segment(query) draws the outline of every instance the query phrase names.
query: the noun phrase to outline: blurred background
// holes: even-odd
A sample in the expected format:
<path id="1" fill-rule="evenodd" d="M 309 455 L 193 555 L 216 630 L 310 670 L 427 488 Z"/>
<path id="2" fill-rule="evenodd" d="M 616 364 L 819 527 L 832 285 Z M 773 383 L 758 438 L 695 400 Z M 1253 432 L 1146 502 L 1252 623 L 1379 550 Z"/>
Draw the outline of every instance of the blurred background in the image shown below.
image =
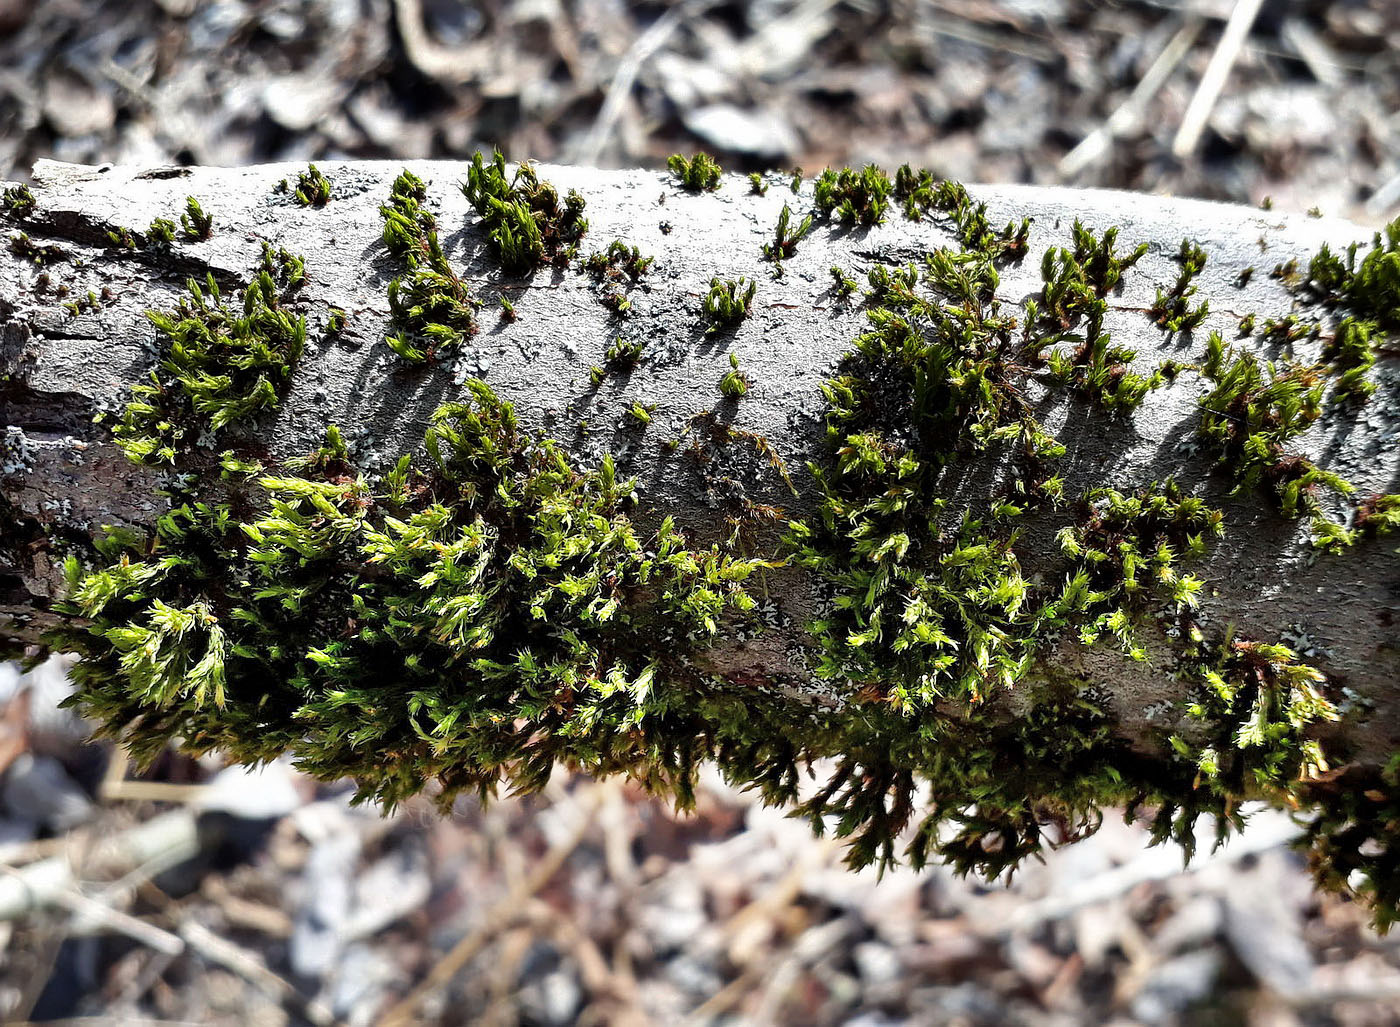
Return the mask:
<path id="1" fill-rule="evenodd" d="M 680 815 L 623 784 L 557 777 L 543 795 L 489 805 L 462 801 L 444 818 L 424 800 L 387 817 L 347 805 L 348 787 L 316 786 L 280 763 L 257 774 L 169 755 L 142 776 L 58 704 L 69 688 L 62 660 L 25 672 L 0 664 L 0 1020 L 110 1024 L 846 1024 L 1118 1024 L 1370 1025 L 1400 1023 L 1400 947 L 1368 930 L 1364 910 L 1313 894 L 1285 815 L 1260 811 L 1241 837 L 1183 870 L 1179 851 L 1147 848 L 1144 830 L 1110 819 L 1096 836 L 992 885 L 942 873 L 851 874 L 840 867 L 841 849 L 711 777 L 702 784 L 695 814 Z M 967 182 L 1035 182 L 1134 189 L 1322 211 L 1377 225 L 1400 213 L 1400 4 L 1392 0 L 1102 0 L 775 0 L 654 4 L 604 0 L 0 0 L 0 178 L 24 181 L 32 161 L 243 164 L 280 159 L 462 157 L 495 144 L 514 159 L 660 168 L 670 152 L 708 149 L 730 170 L 912 163 Z"/>

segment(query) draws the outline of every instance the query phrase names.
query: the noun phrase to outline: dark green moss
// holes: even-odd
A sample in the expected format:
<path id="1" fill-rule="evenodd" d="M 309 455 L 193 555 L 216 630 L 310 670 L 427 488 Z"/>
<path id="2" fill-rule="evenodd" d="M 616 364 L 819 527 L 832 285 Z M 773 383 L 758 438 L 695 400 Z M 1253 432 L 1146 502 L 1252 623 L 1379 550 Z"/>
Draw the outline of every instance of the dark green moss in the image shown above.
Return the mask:
<path id="1" fill-rule="evenodd" d="M 484 163 L 480 153 L 474 154 L 461 190 L 481 219 L 492 249 L 507 274 L 529 274 L 547 260 L 566 267 L 577 252 L 577 244 L 587 230 L 588 223 L 581 215 L 586 206 L 583 196 L 571 190 L 561 205 L 557 191 L 550 183 L 539 179 L 532 165 L 527 162 L 519 165 L 513 176 L 507 176 L 505 157 L 497 150 L 490 164 Z"/>
<path id="2" fill-rule="evenodd" d="M 186 239 L 190 241 L 198 241 L 208 239 L 212 233 L 213 220 L 212 215 L 207 214 L 195 198 L 191 196 L 186 198 L 186 206 L 185 211 L 181 216 L 181 227 Z"/>
<path id="3" fill-rule="evenodd" d="M 426 185 L 405 169 L 392 184 L 389 202 L 379 208 L 384 221 L 383 240 L 391 256 L 399 262 L 405 273 L 391 279 L 386 292 L 397 331 L 386 337 L 386 342 L 401 358 L 412 363 L 428 362 L 459 348 L 477 329 L 475 310 L 480 304 L 454 269 L 439 244 L 435 216 L 425 207 Z"/>
<path id="4" fill-rule="evenodd" d="M 738 325 L 748 317 L 756 289 L 756 283 L 742 278 L 735 280 L 723 280 L 715 276 L 711 281 L 710 289 L 701 304 L 702 314 L 710 323 L 707 331 L 712 332 Z"/>
<path id="5" fill-rule="evenodd" d="M 330 180 L 312 162 L 305 171 L 299 173 L 294 195 L 297 202 L 303 206 L 323 207 L 331 199 L 332 187 Z"/>
<path id="6" fill-rule="evenodd" d="M 1183 239 L 1176 259 L 1181 268 L 1177 278 L 1169 289 L 1158 288 L 1154 302 L 1147 312 L 1158 326 L 1170 334 L 1191 330 L 1199 325 L 1209 313 L 1209 302 L 1203 299 L 1195 308 L 1190 305 L 1191 298 L 1197 291 L 1197 287 L 1193 282 L 1204 268 L 1208 257 L 1201 248 L 1187 239 Z"/>
<path id="7" fill-rule="evenodd" d="M 305 320 L 284 308 L 290 292 L 263 269 L 244 291 L 240 307 L 227 303 L 211 273 L 203 285 L 192 279 L 187 282 L 188 294 L 170 313 L 152 310 L 146 314 L 160 336 L 161 355 L 146 384 L 133 387 L 133 398 L 112 430 L 119 445 L 131 459 L 147 464 L 172 465 L 207 433 L 217 435 L 236 423 L 277 407 L 306 344 Z"/>
<path id="8" fill-rule="evenodd" d="M 57 262 L 70 260 L 70 253 L 64 248 L 56 244 L 36 244 L 26 233 L 20 232 L 10 236 L 8 247 L 11 253 L 39 267 Z"/>
<path id="9" fill-rule="evenodd" d="M 26 185 L 22 184 L 5 189 L 0 196 L 0 206 L 8 217 L 17 219 L 29 216 L 36 207 L 35 197 L 31 189 Z"/>
<path id="10" fill-rule="evenodd" d="M 678 153 L 670 156 L 667 163 L 669 169 L 677 182 L 688 191 L 697 192 L 707 192 L 717 190 L 721 184 L 722 168 L 711 156 L 703 152 L 698 152 L 688 159 Z"/>

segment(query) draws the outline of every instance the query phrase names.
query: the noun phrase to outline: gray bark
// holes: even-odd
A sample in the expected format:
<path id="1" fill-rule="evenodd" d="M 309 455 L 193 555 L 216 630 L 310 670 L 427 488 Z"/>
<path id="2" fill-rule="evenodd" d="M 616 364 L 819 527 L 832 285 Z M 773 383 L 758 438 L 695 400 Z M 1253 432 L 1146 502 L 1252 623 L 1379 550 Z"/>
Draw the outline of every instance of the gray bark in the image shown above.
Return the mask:
<path id="1" fill-rule="evenodd" d="M 477 375 L 516 405 L 525 423 L 559 439 L 585 466 L 612 450 L 652 517 L 669 513 L 700 537 L 722 533 L 725 489 L 801 516 L 815 498 L 805 463 L 824 459 L 821 386 L 866 321 L 858 304 L 841 304 L 829 290 L 833 263 L 858 276 L 874 263 L 903 263 L 954 240 L 939 226 L 893 217 L 879 228 L 842 231 L 819 224 L 775 280 L 760 253 L 785 202 L 799 213 L 811 204 L 810 184 L 799 199 L 777 183 L 762 197 L 733 177 L 715 194 L 681 193 L 665 173 L 540 167 L 540 176 L 587 198 L 585 254 L 616 237 L 657 258 L 623 319 L 611 317 L 586 274 L 545 268 L 526 280 L 499 275 L 457 184 L 465 169 L 446 161 L 407 164 L 426 181 L 448 255 L 483 299 L 482 329 L 458 359 L 429 369 L 407 367 L 383 345 L 389 314 L 384 285 L 397 269 L 384 252 L 378 209 L 402 163 L 321 164 L 335 188 L 324 208 L 303 207 L 273 186 L 301 166 L 172 169 L 94 168 L 43 162 L 36 169 L 38 209 L 11 229 L 66 248 L 74 258 L 45 269 L 75 297 L 107 287 L 114 298 L 76 316 L 34 286 L 39 269 L 0 253 L 0 418 L 7 434 L 0 487 L 11 520 L 0 535 L 0 617 L 32 631 L 61 586 L 44 534 L 92 535 L 105 523 L 149 523 L 161 510 L 157 475 L 129 463 L 91 419 L 97 410 L 117 410 L 154 359 L 156 336 L 143 311 L 173 306 L 187 276 L 209 272 L 229 286 L 246 281 L 265 241 L 306 257 L 307 283 L 299 301 L 316 338 L 332 306 L 350 314 L 340 338 L 310 345 L 282 407 L 262 430 L 268 452 L 278 458 L 306 452 L 321 442 L 328 421 L 343 427 L 359 464 L 373 472 L 419 446 L 431 411 Z M 1199 355 L 1212 328 L 1233 340 L 1243 315 L 1281 316 L 1295 301 L 1267 272 L 1274 264 L 1371 236 L 1356 225 L 1196 201 L 1106 192 L 1020 187 L 976 187 L 994 224 L 1032 215 L 1029 257 L 1003 271 L 1001 301 L 1017 305 L 1040 292 L 1039 255 L 1048 245 L 1068 245 L 1074 218 L 1096 229 L 1120 225 L 1120 250 L 1146 240 L 1151 248 L 1111 300 L 1107 331 L 1139 352 L 1139 367 Z M 1305 522 L 1281 519 L 1258 495 L 1226 500 L 1228 534 L 1193 571 L 1208 581 L 1202 622 L 1260 639 L 1291 638 L 1312 649 L 1309 659 L 1371 711 L 1338 727 L 1356 759 L 1379 760 L 1393 748 L 1400 655 L 1394 621 L 1400 599 L 1400 565 L 1393 537 L 1321 559 L 1308 543 Z M 1187 374 L 1125 418 L 1094 413 L 1047 390 L 1031 392 L 1044 422 L 1069 449 L 1062 463 L 1068 496 L 1103 482 L 1128 489 L 1173 474 L 1188 484 L 1209 473 L 1210 459 L 1192 452 L 1200 381 Z M 1361 411 L 1329 412 L 1298 448 L 1355 483 L 1359 494 L 1400 491 L 1400 374 L 1385 358 L 1375 371 L 1383 386 Z M 818 605 L 809 584 L 794 571 L 769 583 L 782 627 L 753 641 L 730 640 L 705 657 L 732 680 L 766 680 L 813 703 L 842 702 L 803 671 L 804 625 Z M 1103 687 L 1126 736 L 1142 745 L 1185 687 L 1170 677 L 1170 647 L 1158 641 L 1147 664 L 1130 663 L 1110 647 L 1063 646 L 1048 659 Z M 1210 260 L 1198 282 L 1212 315 L 1190 338 L 1165 336 L 1146 315 L 1156 288 L 1176 278 L 1173 256 L 1184 235 L 1204 246 Z M 738 428 L 769 439 L 799 490 L 795 497 L 761 457 L 731 447 L 706 469 L 660 445 L 709 409 Z M 119 224 L 141 231 L 156 217 L 177 218 L 187 196 L 196 196 L 216 221 L 209 241 L 177 243 L 170 252 L 117 251 L 105 246 L 105 230 Z M 714 275 L 758 280 L 752 315 L 734 331 L 707 334 L 698 307 Z M 591 386 L 588 373 L 617 335 L 648 340 L 647 357 L 634 372 Z M 738 403 L 722 401 L 716 385 L 736 353 L 754 388 Z M 996 468 L 971 466 L 953 481 L 954 499 L 984 494 Z M 657 404 L 651 425 L 640 433 L 624 413 L 633 401 Z M 513 300 L 519 320 L 496 323 L 497 295 Z M 1030 538 L 1028 577 L 1048 538 Z M 1245 266 L 1259 268 L 1247 286 L 1234 284 Z"/>

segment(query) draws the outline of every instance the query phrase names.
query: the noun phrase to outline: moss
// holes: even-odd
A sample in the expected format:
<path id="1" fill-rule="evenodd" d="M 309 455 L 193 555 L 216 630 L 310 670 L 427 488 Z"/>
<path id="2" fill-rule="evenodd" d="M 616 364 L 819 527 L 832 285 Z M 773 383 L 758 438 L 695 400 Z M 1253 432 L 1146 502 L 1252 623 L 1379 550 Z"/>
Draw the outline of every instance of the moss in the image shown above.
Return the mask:
<path id="1" fill-rule="evenodd" d="M 161 249 L 167 249 L 175 243 L 176 224 L 167 218 L 154 218 L 145 235 L 145 245 L 150 248 Z"/>
<path id="2" fill-rule="evenodd" d="M 1342 401 L 1362 402 L 1374 392 L 1375 384 L 1366 376 L 1376 362 L 1378 346 L 1384 338 L 1400 333 L 1400 217 L 1375 234 L 1367 254 L 1358 261 L 1360 244 L 1352 243 L 1341 257 L 1324 244 L 1309 261 L 1306 275 L 1298 273 L 1296 260 L 1282 277 L 1299 298 L 1342 315 L 1333 333 L 1324 343 L 1323 357 L 1339 375 L 1334 396 Z"/>
<path id="3" fill-rule="evenodd" d="M 636 367 L 645 351 L 646 343 L 645 339 L 627 339 L 618 334 L 605 352 L 603 365 L 592 367 L 591 372 L 591 381 L 594 386 L 600 385 L 609 373 L 625 373 Z"/>
<path id="4" fill-rule="evenodd" d="M 262 412 L 276 408 L 306 344 L 306 321 L 285 309 L 291 291 L 264 268 L 244 291 L 241 306 L 232 306 L 225 300 L 211 273 L 203 285 L 190 278 L 185 296 L 172 311 L 146 311 L 161 340 L 161 355 L 146 384 L 133 387 L 133 398 L 112 430 L 118 444 L 133 461 L 155 465 L 173 465 L 207 434 L 216 435 Z"/>
<path id="5" fill-rule="evenodd" d="M 299 173 L 293 196 L 300 205 L 322 207 L 328 203 L 332 194 L 332 186 L 330 181 L 312 162 L 305 171 Z"/>
<path id="6" fill-rule="evenodd" d="M 343 334 L 348 318 L 348 313 L 344 309 L 332 306 L 328 311 L 327 319 L 323 335 L 327 338 L 335 338 Z"/>
<path id="7" fill-rule="evenodd" d="M 601 288 L 600 297 L 604 305 L 616 315 L 621 316 L 631 309 L 631 302 L 625 291 L 629 286 L 635 286 L 649 270 L 654 261 L 654 257 L 643 257 L 636 246 L 629 247 L 615 238 L 605 251 L 592 253 L 584 264 L 585 270 Z"/>
<path id="8" fill-rule="evenodd" d="M 64 303 L 62 307 L 69 312 L 70 316 L 77 316 L 83 313 L 99 309 L 100 305 L 98 294 L 93 290 L 88 290 L 85 295 L 80 297 L 76 300 Z"/>
<path id="9" fill-rule="evenodd" d="M 213 216 L 206 213 L 195 197 L 189 195 L 186 199 L 185 211 L 181 216 L 181 227 L 186 239 L 190 241 L 201 241 L 209 238 L 212 234 Z"/>
<path id="10" fill-rule="evenodd" d="M 786 203 L 780 213 L 775 229 L 773 242 L 764 244 L 761 249 L 764 259 L 775 263 L 780 271 L 782 261 L 791 257 L 796 251 L 797 245 L 809 233 L 813 219 L 809 214 L 794 228 L 792 224 L 792 211 Z"/>
<path id="11" fill-rule="evenodd" d="M 624 279 L 635 285 L 650 269 L 655 257 L 643 257 L 636 246 L 627 247 L 621 240 L 613 239 L 606 250 L 591 254 L 584 265 L 585 269 L 596 281 L 620 282 Z"/>
<path id="12" fill-rule="evenodd" d="M 57 262 L 70 260 L 71 254 L 64 248 L 56 244 L 40 244 L 33 241 L 26 232 L 12 234 L 9 240 L 8 247 L 12 254 L 37 266 L 42 267 Z"/>
<path id="13" fill-rule="evenodd" d="M 336 432 L 307 460 L 180 506 L 161 519 L 153 536 L 115 532 L 102 544 L 103 561 L 87 571 L 71 560 L 68 610 L 86 621 L 60 634 L 62 644 L 82 654 L 78 703 L 147 761 L 177 736 L 192 750 L 219 748 L 246 762 L 291 751 L 308 772 L 327 778 L 349 772 L 361 777 L 361 797 L 394 803 L 438 778 L 449 796 L 469 787 L 490 791 L 501 777 L 524 789 L 541 784 L 557 757 L 605 770 L 642 758 L 651 720 L 665 720 L 691 682 L 681 656 L 718 634 L 728 614 L 753 607 L 744 581 L 770 564 L 729 554 L 722 546 L 695 550 L 668 519 L 648 537 L 630 519 L 635 486 L 617 478 L 609 458 L 595 472 L 578 471 L 552 442 L 526 437 L 512 410 L 479 381 L 471 381 L 469 402 L 446 405 L 435 414 L 422 463 L 405 456 L 381 482 L 372 483 L 350 465 Z M 377 768 L 367 773 L 363 758 L 372 749 Z"/>
<path id="14" fill-rule="evenodd" d="M 7 188 L 0 195 L 0 207 L 7 216 L 16 219 L 27 217 L 36 209 L 36 201 L 32 190 L 26 185 L 23 184 Z"/>
<path id="15" fill-rule="evenodd" d="M 1201 248 L 1187 239 L 1182 239 L 1176 260 L 1181 266 L 1176 280 L 1169 289 L 1158 288 L 1153 305 L 1148 309 L 1148 314 L 1160 328 L 1170 334 L 1188 331 L 1198 326 L 1209 313 L 1209 302 L 1204 300 L 1194 307 L 1189 304 L 1197 289 L 1194 280 L 1205 267 L 1207 256 Z"/>
<path id="16" fill-rule="evenodd" d="M 694 192 L 709 192 L 717 190 L 721 184 L 722 168 L 709 154 L 698 152 L 688 159 L 678 153 L 670 156 L 667 163 L 668 167 L 676 181 L 686 190 Z"/>
<path id="17" fill-rule="evenodd" d="M 1236 493 L 1264 486 L 1268 488 L 1283 515 L 1291 517 L 1317 512 L 1317 491 L 1323 487 L 1344 496 L 1353 488 L 1336 474 L 1321 469 L 1305 457 L 1288 452 L 1288 443 L 1320 417 L 1326 380 L 1317 366 L 1285 362 L 1281 367 L 1263 361 L 1252 353 L 1238 353 L 1225 345 L 1217 332 L 1210 335 L 1202 373 L 1213 389 L 1199 401 L 1203 412 L 1197 432 L 1217 449 L 1220 464 L 1234 480 Z"/>
<path id="18" fill-rule="evenodd" d="M 571 190 L 561 205 L 557 191 L 549 182 L 540 180 L 531 164 L 522 162 L 513 175 L 507 178 L 505 157 L 497 150 L 490 164 L 484 163 L 480 153 L 474 154 L 461 190 L 481 219 L 491 247 L 505 272 L 509 274 L 529 274 L 547 260 L 565 267 L 577 253 L 577 244 L 587 230 L 588 223 L 581 215 L 586 206 L 583 196 Z"/>
<path id="19" fill-rule="evenodd" d="M 756 283 L 742 278 L 734 280 L 723 280 L 715 276 L 711 281 L 709 293 L 702 299 L 702 315 L 710 323 L 707 332 L 713 332 L 740 324 L 748 317 L 756 289 Z"/>
<path id="20" fill-rule="evenodd" d="M 829 269 L 833 280 L 832 291 L 836 298 L 843 301 L 849 300 L 860 288 L 859 282 L 854 278 L 850 276 L 840 267 L 834 265 Z"/>
<path id="21" fill-rule="evenodd" d="M 726 399 L 737 400 L 745 396 L 751 387 L 750 379 L 745 372 L 741 371 L 737 355 L 731 353 L 729 357 L 730 370 L 721 377 L 718 386 L 720 392 Z"/>
<path id="22" fill-rule="evenodd" d="M 1358 768 L 1328 775 L 1309 783 L 1305 791 L 1311 814 L 1306 820 L 1305 833 L 1297 845 L 1306 851 L 1309 867 L 1321 887 L 1352 896 L 1372 911 L 1374 926 L 1384 934 L 1400 917 L 1400 801 L 1400 752 L 1396 752 L 1379 771 L 1371 772 Z"/>
<path id="23" fill-rule="evenodd" d="M 379 208 L 384 221 L 383 238 L 387 250 L 405 271 L 388 282 L 387 293 L 396 331 L 385 340 L 397 355 L 411 363 L 431 362 L 460 347 L 477 329 L 475 312 L 479 304 L 449 262 L 438 240 L 435 216 L 425 208 L 426 185 L 405 169 L 392 184 L 389 202 Z"/>
<path id="24" fill-rule="evenodd" d="M 116 226 L 106 231 L 106 237 L 109 246 L 117 249 L 132 250 L 141 248 L 144 244 L 140 235 L 129 228 L 122 226 Z"/>
<path id="25" fill-rule="evenodd" d="M 1102 324 L 1108 308 L 1106 296 L 1120 286 L 1123 274 L 1148 251 L 1145 243 L 1124 256 L 1115 252 L 1117 228 L 1109 228 L 1100 238 L 1076 220 L 1073 226 L 1074 249 L 1048 247 L 1042 260 L 1041 272 L 1044 283 L 1039 301 L 1028 301 L 1025 315 L 1026 351 L 1031 364 L 1048 368 L 1050 382 L 1067 388 L 1109 410 L 1128 411 L 1137 407 L 1151 390 L 1164 384 L 1167 379 L 1161 368 L 1146 376 L 1130 370 L 1135 353 L 1130 347 L 1114 347 Z"/>
<path id="26" fill-rule="evenodd" d="M 886 173 L 876 165 L 868 164 L 858 172 L 851 169 L 826 170 L 814 181 L 814 199 L 817 208 L 827 220 L 834 217 L 845 225 L 875 225 L 883 223 L 893 185 Z"/>

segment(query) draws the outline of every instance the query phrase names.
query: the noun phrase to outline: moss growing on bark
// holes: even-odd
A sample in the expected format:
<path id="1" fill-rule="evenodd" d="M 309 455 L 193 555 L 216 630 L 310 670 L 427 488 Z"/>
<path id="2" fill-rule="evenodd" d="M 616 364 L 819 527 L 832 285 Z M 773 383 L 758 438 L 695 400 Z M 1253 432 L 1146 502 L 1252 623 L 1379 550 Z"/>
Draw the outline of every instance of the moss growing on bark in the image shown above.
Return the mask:
<path id="1" fill-rule="evenodd" d="M 1203 584 L 1188 566 L 1226 526 L 1200 483 L 1091 488 L 1067 506 L 1058 443 L 1036 417 L 1045 386 L 1128 408 L 1143 398 L 1099 324 L 1104 299 L 1139 254 L 1079 225 L 1044 277 L 1043 311 L 1022 320 L 997 300 L 1001 267 L 1025 254 L 1028 220 L 997 229 L 962 187 L 901 168 L 889 191 L 914 217 L 937 217 L 960 243 L 903 266 L 869 269 L 868 324 L 825 387 L 828 449 L 804 483 L 816 515 L 787 523 L 784 549 L 772 553 L 756 534 L 698 547 L 668 521 L 642 528 L 639 497 L 606 458 L 593 471 L 577 467 L 554 442 L 524 433 L 511 407 L 480 382 L 434 417 L 422 456 L 406 455 L 380 480 L 359 471 L 333 428 L 315 454 L 261 468 L 231 452 L 220 475 L 191 476 L 174 486 L 173 508 L 150 533 L 112 532 L 89 567 L 70 562 L 72 622 L 56 640 L 82 655 L 79 704 L 149 760 L 170 740 L 255 761 L 290 751 L 312 775 L 357 777 L 361 797 L 393 803 L 436 782 L 445 803 L 462 789 L 539 788 L 557 760 L 596 773 L 623 771 L 685 806 L 701 762 L 852 841 L 851 862 L 945 859 L 960 871 L 999 874 L 1050 845 L 1092 832 L 1105 805 L 1152 806 L 1155 835 L 1192 845 L 1197 818 L 1212 813 L 1226 831 L 1244 797 L 1306 803 L 1329 773 L 1314 729 L 1337 713 L 1329 682 L 1273 641 L 1212 636 L 1194 615 Z M 1201 426 L 1242 485 L 1274 485 L 1280 508 L 1302 513 L 1325 478 L 1288 463 L 1287 441 L 1315 418 L 1312 373 L 1251 363 L 1212 341 Z M 441 253 L 422 183 L 405 172 L 384 209 L 386 247 L 405 272 L 390 296 L 403 347 L 422 359 L 461 343 L 474 327 L 472 299 Z M 1042 656 L 1059 647 L 1110 646 L 1129 660 L 1148 658 L 1149 640 L 1168 650 L 1190 698 L 1163 724 L 1160 755 L 1147 757 L 1120 742 L 1107 697 L 1085 680 L 1039 678 Z M 833 707 L 806 706 L 782 695 L 783 679 L 710 672 L 710 646 L 762 632 L 760 578 L 786 561 L 824 608 L 811 625 L 810 674 L 828 684 Z M 507 179 L 499 158 L 474 186 L 502 251 L 531 253 L 533 177 Z M 1400 876 L 1351 836 L 1351 822 L 1321 820 L 1313 841 L 1326 880 L 1363 863 L 1392 910 Z M 178 471 L 207 465 L 184 436 L 167 441 L 137 399 L 131 429 Z M 771 445 L 707 413 L 690 422 L 715 440 Z M 643 343 L 618 339 L 595 377 L 636 367 Z M 1351 811 L 1384 843 L 1389 793 Z M 1400 514 L 1377 501 L 1351 530 L 1383 530 Z M 284 290 L 296 267 L 274 254 L 260 278 Z M 820 759 L 836 768 L 814 794 L 802 792 L 803 771 Z M 1057 370 L 1046 351 L 1077 330 L 1085 332 Z M 788 220 L 771 246 L 780 260 L 800 238 Z M 196 302 L 187 317 L 213 331 L 225 325 Z M 1059 554 L 1039 545 L 1029 573 L 1030 544 L 1059 534 Z M 632 403 L 633 432 L 649 423 L 651 408 Z M 177 393 L 197 413 L 196 389 L 182 382 Z M 782 523 L 784 511 L 764 506 L 765 524 Z"/>

